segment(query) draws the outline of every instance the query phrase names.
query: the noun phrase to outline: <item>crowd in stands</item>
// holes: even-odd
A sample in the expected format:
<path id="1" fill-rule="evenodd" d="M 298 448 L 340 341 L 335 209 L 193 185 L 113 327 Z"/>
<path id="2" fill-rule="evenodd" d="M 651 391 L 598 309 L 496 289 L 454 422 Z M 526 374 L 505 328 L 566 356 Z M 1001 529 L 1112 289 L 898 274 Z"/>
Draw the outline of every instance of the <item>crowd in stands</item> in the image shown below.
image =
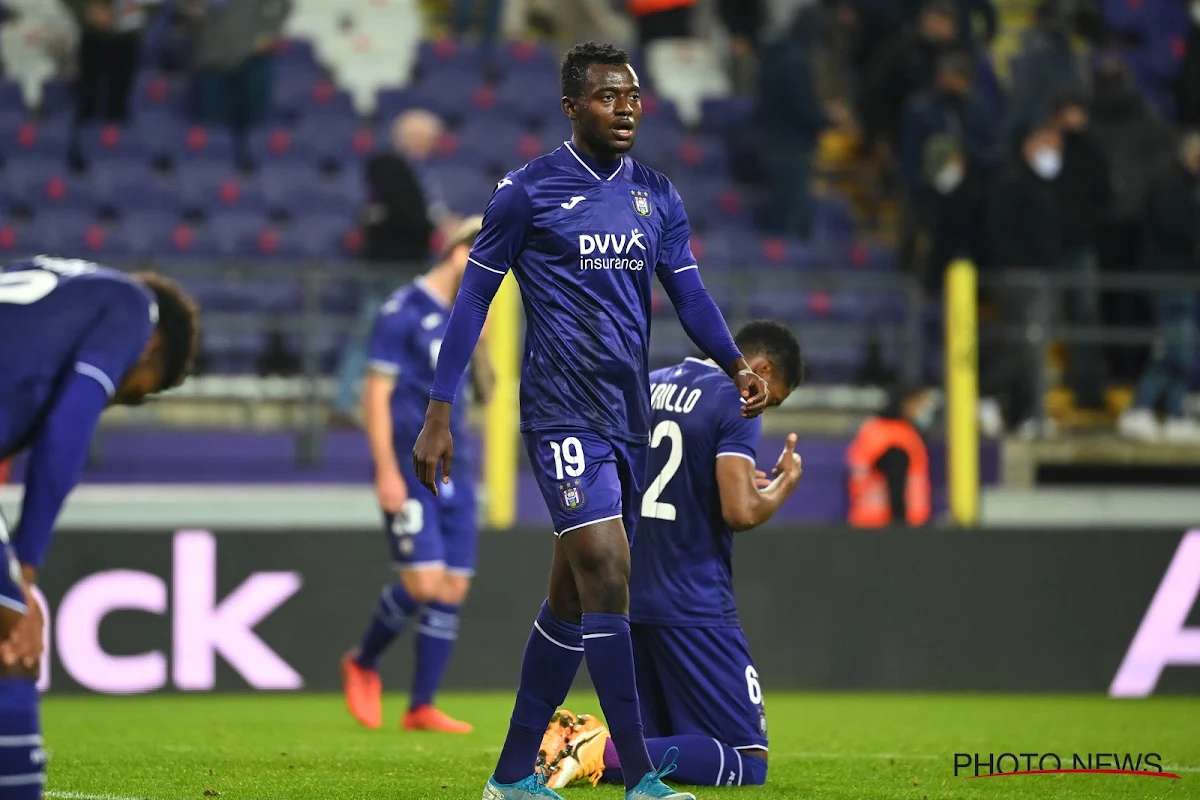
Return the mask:
<path id="1" fill-rule="evenodd" d="M 689 207 L 699 256 L 716 270 L 750 262 L 774 270 L 818 267 L 896 271 L 914 276 L 936 302 L 948 263 L 965 256 L 981 266 L 983 319 L 1026 325 L 1035 311 L 1028 288 L 996 286 L 988 276 L 1007 268 L 1033 268 L 1071 277 L 1050 313 L 1077 324 L 1162 324 L 1166 338 L 1148 362 L 1145 347 L 1074 346 L 1066 375 L 1078 407 L 1103 407 L 1111 383 L 1138 384 L 1135 407 L 1122 418 L 1121 430 L 1139 438 L 1160 434 L 1150 410 L 1162 405 L 1171 437 L 1200 439 L 1182 406 L 1195 358 L 1195 293 L 1100 292 L 1102 275 L 1140 269 L 1196 275 L 1200 252 L 1200 145 L 1185 133 L 1200 126 L 1200 0 L 473 0 L 421 4 L 411 0 L 1 0 L 0 59 L 6 80 L 0 86 L 0 254 L 46 249 L 114 259 L 144 256 L 394 262 L 424 260 L 458 218 L 481 210 L 498 176 L 566 138 L 558 102 L 557 56 L 564 41 L 596 37 L 628 46 L 647 92 L 637 156 L 672 177 Z M 1034 412 L 1036 366 L 1043 352 L 1000 342 L 981 354 L 985 391 L 1000 400 L 1010 427 L 1022 426 Z M 868 322 L 887 318 L 896 304 L 816 292 L 790 309 Z M 345 377 L 338 407 L 349 415 L 362 354 L 352 347 L 323 361 Z M 815 353 L 814 378 L 837 379 L 848 372 Z M 366 291 L 364 315 L 377 304 L 389 273 L 380 269 L 380 288 Z M 1035 12 L 1017 34 L 1005 28 L 1031 6 Z"/>

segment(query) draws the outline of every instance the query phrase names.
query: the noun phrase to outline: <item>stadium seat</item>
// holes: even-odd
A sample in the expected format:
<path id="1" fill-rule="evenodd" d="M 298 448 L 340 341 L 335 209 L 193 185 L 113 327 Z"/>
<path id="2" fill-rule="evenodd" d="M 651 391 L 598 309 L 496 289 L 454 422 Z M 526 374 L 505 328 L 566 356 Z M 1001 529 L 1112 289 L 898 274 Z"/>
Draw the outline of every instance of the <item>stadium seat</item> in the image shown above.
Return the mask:
<path id="1" fill-rule="evenodd" d="M 315 161 L 320 157 L 310 141 L 297 135 L 296 130 L 286 125 L 274 125 L 253 130 L 248 138 L 248 153 L 254 164 L 261 165 L 280 159 L 299 161 Z"/>
<path id="2" fill-rule="evenodd" d="M 265 212 L 267 205 L 258 182 L 239 173 L 230 162 L 224 159 L 195 159 L 183 161 L 176 166 L 174 179 L 179 192 L 180 200 L 186 210 L 204 214 L 213 213 L 217 211 L 239 209 L 254 213 Z"/>
<path id="3" fill-rule="evenodd" d="M 3 177 L 8 196 L 14 204 L 33 210 L 48 209 L 71 210 L 94 212 L 95 201 L 87 181 L 69 172 L 62 158 L 30 157 L 12 159 L 4 169 Z"/>
<path id="4" fill-rule="evenodd" d="M 373 129 L 356 120 L 336 114 L 314 113 L 304 117 L 293 131 L 293 141 L 313 153 L 315 158 L 323 162 L 342 164 L 366 157 L 376 148 L 376 134 Z"/>
<path id="5" fill-rule="evenodd" d="M 180 257 L 210 257 L 218 255 L 215 247 L 203 248 L 192 227 L 181 221 L 178 215 L 159 210 L 145 210 L 126 213 L 122 217 L 122 226 L 132 252 L 137 256 Z"/>
<path id="6" fill-rule="evenodd" d="M 142 143 L 139 137 L 132 129 L 108 123 L 89 123 L 81 127 L 79 138 L 80 150 L 84 157 L 90 161 L 100 158 L 145 156 Z"/>
<path id="7" fill-rule="evenodd" d="M 62 159 L 67 151 L 69 130 L 66 118 L 35 121 L 29 118 L 24 110 L 17 109 L 0 110 L 0 155 L 6 159 L 34 157 L 50 157 Z"/>
<path id="8" fill-rule="evenodd" d="M 199 227 L 196 232 L 197 238 L 205 240 L 202 246 L 206 248 L 211 247 L 222 256 L 254 258 L 260 255 L 255 238 L 268 224 L 265 215 L 232 211 L 221 211 L 211 214 L 204 225 Z"/>

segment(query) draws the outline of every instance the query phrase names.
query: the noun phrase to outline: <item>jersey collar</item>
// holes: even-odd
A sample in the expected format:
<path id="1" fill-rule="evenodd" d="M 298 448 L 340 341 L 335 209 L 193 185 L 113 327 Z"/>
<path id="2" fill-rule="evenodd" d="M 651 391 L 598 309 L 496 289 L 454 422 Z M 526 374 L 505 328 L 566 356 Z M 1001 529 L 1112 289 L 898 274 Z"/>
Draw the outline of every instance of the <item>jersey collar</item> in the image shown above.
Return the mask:
<path id="1" fill-rule="evenodd" d="M 446 301 L 431 290 L 423 276 L 417 278 L 413 281 L 413 285 L 440 308 L 445 311 L 449 311 L 451 307 Z"/>
<path id="2" fill-rule="evenodd" d="M 710 359 L 708 360 L 704 360 L 688 356 L 690 357 L 685 357 L 685 361 L 690 362 L 705 367 L 713 369 L 720 369 L 719 365 Z"/>
<path id="3" fill-rule="evenodd" d="M 611 181 L 620 173 L 624 166 L 626 157 L 622 156 L 619 160 L 616 168 L 607 178 L 603 178 L 592 165 L 601 166 L 593 160 L 578 153 L 570 141 L 568 140 L 563 143 L 572 157 L 590 174 L 598 181 Z"/>

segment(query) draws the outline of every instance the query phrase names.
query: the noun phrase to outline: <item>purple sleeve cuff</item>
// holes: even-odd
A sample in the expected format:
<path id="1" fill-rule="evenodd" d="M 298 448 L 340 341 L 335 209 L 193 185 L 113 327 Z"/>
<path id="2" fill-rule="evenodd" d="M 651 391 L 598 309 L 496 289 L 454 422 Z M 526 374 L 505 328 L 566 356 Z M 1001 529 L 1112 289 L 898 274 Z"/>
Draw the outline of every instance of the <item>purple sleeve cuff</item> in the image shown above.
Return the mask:
<path id="1" fill-rule="evenodd" d="M 685 269 L 664 275 L 663 285 L 676 310 L 682 326 L 692 342 L 724 370 L 728 370 L 735 360 L 742 356 L 720 311 L 705 287 L 697 269 Z"/>

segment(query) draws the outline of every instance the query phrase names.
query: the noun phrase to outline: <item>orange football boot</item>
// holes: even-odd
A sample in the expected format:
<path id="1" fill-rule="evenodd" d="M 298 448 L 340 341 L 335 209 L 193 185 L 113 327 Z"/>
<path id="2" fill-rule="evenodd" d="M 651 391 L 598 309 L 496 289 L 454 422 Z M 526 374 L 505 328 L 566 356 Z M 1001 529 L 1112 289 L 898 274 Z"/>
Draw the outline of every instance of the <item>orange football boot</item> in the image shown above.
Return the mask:
<path id="1" fill-rule="evenodd" d="M 364 669 L 355 663 L 353 651 L 343 656 L 341 664 L 344 694 L 348 710 L 366 728 L 377 729 L 382 726 L 381 681 L 378 671 Z"/>
<path id="2" fill-rule="evenodd" d="M 430 705 L 425 705 L 408 711 L 403 717 L 402 726 L 405 730 L 415 730 L 462 734 L 470 733 L 474 727 L 468 723 L 456 720 L 443 712 Z"/>

